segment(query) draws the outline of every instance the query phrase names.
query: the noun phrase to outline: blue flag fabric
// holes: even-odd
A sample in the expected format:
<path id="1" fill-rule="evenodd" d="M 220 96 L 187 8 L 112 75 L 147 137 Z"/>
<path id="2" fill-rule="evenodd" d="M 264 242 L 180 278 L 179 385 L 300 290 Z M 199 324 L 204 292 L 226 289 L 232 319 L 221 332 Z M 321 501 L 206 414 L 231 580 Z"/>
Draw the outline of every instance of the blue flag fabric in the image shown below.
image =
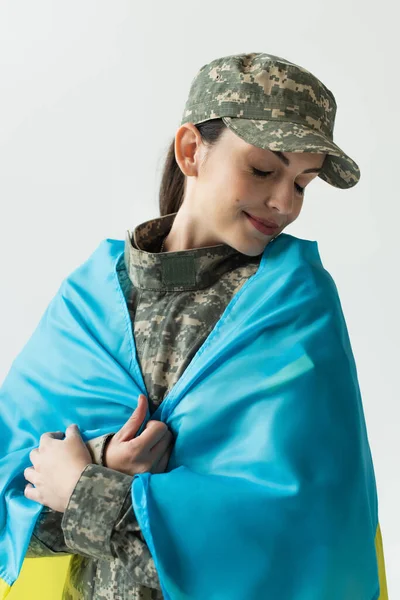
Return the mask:
<path id="1" fill-rule="evenodd" d="M 165 422 L 174 434 L 175 443 L 167 471 L 161 474 L 142 473 L 133 477 L 132 500 L 135 513 L 155 561 L 165 600 L 236 600 L 269 598 L 283 600 L 376 600 L 381 597 L 376 540 L 379 529 L 376 485 L 354 358 L 335 282 L 322 264 L 316 243 L 283 233 L 266 246 L 258 269 L 232 298 L 211 333 L 151 418 Z M 130 318 L 115 269 L 124 256 L 124 241 L 105 239 L 88 260 L 65 279 L 28 342 L 14 361 L 0 391 L 0 575 L 5 593 L 18 577 L 41 505 L 25 499 L 23 470 L 30 465 L 29 454 L 45 431 L 65 430 L 70 423 L 77 423 L 85 440 L 119 429 L 135 409 L 139 393 L 147 393 L 139 366 Z M 150 418 L 149 412 L 137 436 Z"/>

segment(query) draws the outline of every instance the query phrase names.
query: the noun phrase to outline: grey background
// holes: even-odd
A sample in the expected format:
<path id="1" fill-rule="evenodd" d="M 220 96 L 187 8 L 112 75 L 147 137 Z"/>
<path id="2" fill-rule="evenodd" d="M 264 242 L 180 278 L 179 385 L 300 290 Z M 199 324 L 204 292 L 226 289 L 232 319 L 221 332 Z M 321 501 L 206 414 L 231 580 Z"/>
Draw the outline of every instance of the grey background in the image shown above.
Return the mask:
<path id="1" fill-rule="evenodd" d="M 125 230 L 158 214 L 157 193 L 165 151 L 179 124 L 191 79 L 201 66 L 216 57 L 242 52 L 266 52 L 286 58 L 312 71 L 335 95 L 338 106 L 334 139 L 361 167 L 361 181 L 351 190 L 337 190 L 317 178 L 307 191 L 301 216 L 285 232 L 318 242 L 322 260 L 338 286 L 356 361 L 378 488 L 380 514 L 390 598 L 400 598 L 399 482 L 398 471 L 399 442 L 398 343 L 400 335 L 398 275 L 399 261 L 398 223 L 399 219 L 398 164 L 399 117 L 398 26 L 394 5 L 386 0 L 378 4 L 343 1 L 327 4 L 311 0 L 268 3 L 255 0 L 251 3 L 205 1 L 194 3 L 181 1 L 136 3 L 123 0 L 92 0 L 61 2 L 1 1 L 0 7 L 0 382 L 4 378 L 12 362 L 32 332 L 63 278 L 88 257 L 102 239 L 107 237 L 123 239 Z"/>

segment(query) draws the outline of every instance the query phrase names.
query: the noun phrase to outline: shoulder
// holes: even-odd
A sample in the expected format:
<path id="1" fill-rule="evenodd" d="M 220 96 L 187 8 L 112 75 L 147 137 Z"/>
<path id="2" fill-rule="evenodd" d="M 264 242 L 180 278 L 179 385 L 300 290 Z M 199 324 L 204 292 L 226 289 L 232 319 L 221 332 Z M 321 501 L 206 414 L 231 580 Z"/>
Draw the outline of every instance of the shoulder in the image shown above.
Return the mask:
<path id="1" fill-rule="evenodd" d="M 301 288 L 314 295 L 337 300 L 338 296 L 338 291 L 334 280 L 331 274 L 324 266 L 317 241 L 305 239 L 285 233 L 281 233 L 272 243 L 270 252 L 266 256 L 265 264 L 276 270 L 276 274 L 280 273 L 293 288 Z"/>
<path id="2" fill-rule="evenodd" d="M 62 284 L 61 288 L 75 286 L 88 288 L 94 286 L 102 285 L 111 278 L 114 278 L 117 265 L 124 252 L 124 241 L 110 238 L 103 239 L 87 258 L 76 268 L 65 277 Z"/>
<path id="3" fill-rule="evenodd" d="M 318 242 L 314 240 L 309 240 L 285 233 L 281 233 L 273 242 L 271 245 L 275 251 L 275 254 L 285 255 L 290 260 L 299 263 L 308 263 L 313 265 L 322 264 L 319 253 Z"/>

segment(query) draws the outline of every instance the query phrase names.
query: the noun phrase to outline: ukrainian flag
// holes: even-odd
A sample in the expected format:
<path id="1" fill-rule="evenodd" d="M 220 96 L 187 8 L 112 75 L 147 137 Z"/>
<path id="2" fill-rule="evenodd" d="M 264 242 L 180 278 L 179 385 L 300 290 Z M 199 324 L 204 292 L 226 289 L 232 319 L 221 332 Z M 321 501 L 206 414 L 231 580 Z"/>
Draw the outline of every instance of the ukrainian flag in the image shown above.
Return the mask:
<path id="1" fill-rule="evenodd" d="M 211 596 L 229 600 L 256 598 L 287 600 L 388 600 L 376 485 L 353 354 L 336 286 L 320 260 L 317 243 L 282 234 L 264 249 L 259 269 L 236 294 L 185 371 L 151 418 L 165 421 L 176 439 L 167 472 L 160 474 L 137 474 L 132 481 L 132 502 L 140 526 L 154 558 L 165 600 L 202 600 Z M 41 432 L 63 430 L 71 423 L 77 423 L 85 440 L 118 429 L 131 414 L 140 393 L 146 393 L 137 357 L 129 316 L 115 271 L 124 251 L 122 240 L 105 240 L 83 265 L 64 281 L 34 333 L 14 363 L 0 391 L 1 430 L 0 449 L 0 587 L 4 598 L 11 588 L 15 598 L 60 598 L 68 558 L 23 559 L 41 507 L 25 498 L 23 472 L 31 449 L 38 445 Z"/>

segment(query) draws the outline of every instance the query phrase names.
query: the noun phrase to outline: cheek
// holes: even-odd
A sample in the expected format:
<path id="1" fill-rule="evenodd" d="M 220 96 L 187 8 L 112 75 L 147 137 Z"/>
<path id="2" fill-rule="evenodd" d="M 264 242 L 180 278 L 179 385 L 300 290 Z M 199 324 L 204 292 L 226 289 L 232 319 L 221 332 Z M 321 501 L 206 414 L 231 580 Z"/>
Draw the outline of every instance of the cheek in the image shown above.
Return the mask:
<path id="1" fill-rule="evenodd" d="M 302 209 L 304 200 L 304 197 L 300 197 L 295 209 L 294 213 L 296 218 L 298 217 Z"/>
<path id="2" fill-rule="evenodd" d="M 215 169 L 211 172 L 207 173 L 207 178 L 204 183 L 203 192 L 205 196 L 204 200 L 207 202 L 208 200 L 214 204 L 226 204 L 234 198 L 239 196 L 235 192 L 238 186 L 237 176 L 233 174 L 231 170 L 222 167 L 219 169 Z"/>
<path id="3" fill-rule="evenodd" d="M 229 211 L 230 208 L 236 211 L 247 203 L 251 202 L 251 196 L 250 191 L 243 178 L 238 175 L 236 171 L 226 170 L 220 173 L 214 180 L 212 185 L 211 194 L 215 200 L 215 204 L 219 207 L 221 207 L 221 211 Z"/>
<path id="4" fill-rule="evenodd" d="M 245 202 L 249 199 L 254 198 L 255 194 L 255 188 L 251 184 L 247 176 L 237 176 L 232 176 L 230 183 L 230 188 L 234 193 L 235 197 L 241 199 Z"/>
<path id="5" fill-rule="evenodd" d="M 299 200 L 295 205 L 292 214 L 291 214 L 287 224 L 289 224 L 295 221 L 299 216 L 301 212 L 303 204 L 303 199 L 299 199 Z"/>
<path id="6" fill-rule="evenodd" d="M 239 172 L 237 168 L 233 169 L 228 168 L 226 169 L 222 168 L 219 170 L 214 170 L 208 179 L 207 187 L 204 191 L 206 197 L 203 206 L 207 205 L 209 217 L 213 216 L 218 222 L 218 228 L 221 230 L 228 226 L 229 221 L 232 224 L 250 206 L 254 206 L 264 199 L 259 191 L 260 187 L 252 186 L 247 173 L 243 174 Z"/>

